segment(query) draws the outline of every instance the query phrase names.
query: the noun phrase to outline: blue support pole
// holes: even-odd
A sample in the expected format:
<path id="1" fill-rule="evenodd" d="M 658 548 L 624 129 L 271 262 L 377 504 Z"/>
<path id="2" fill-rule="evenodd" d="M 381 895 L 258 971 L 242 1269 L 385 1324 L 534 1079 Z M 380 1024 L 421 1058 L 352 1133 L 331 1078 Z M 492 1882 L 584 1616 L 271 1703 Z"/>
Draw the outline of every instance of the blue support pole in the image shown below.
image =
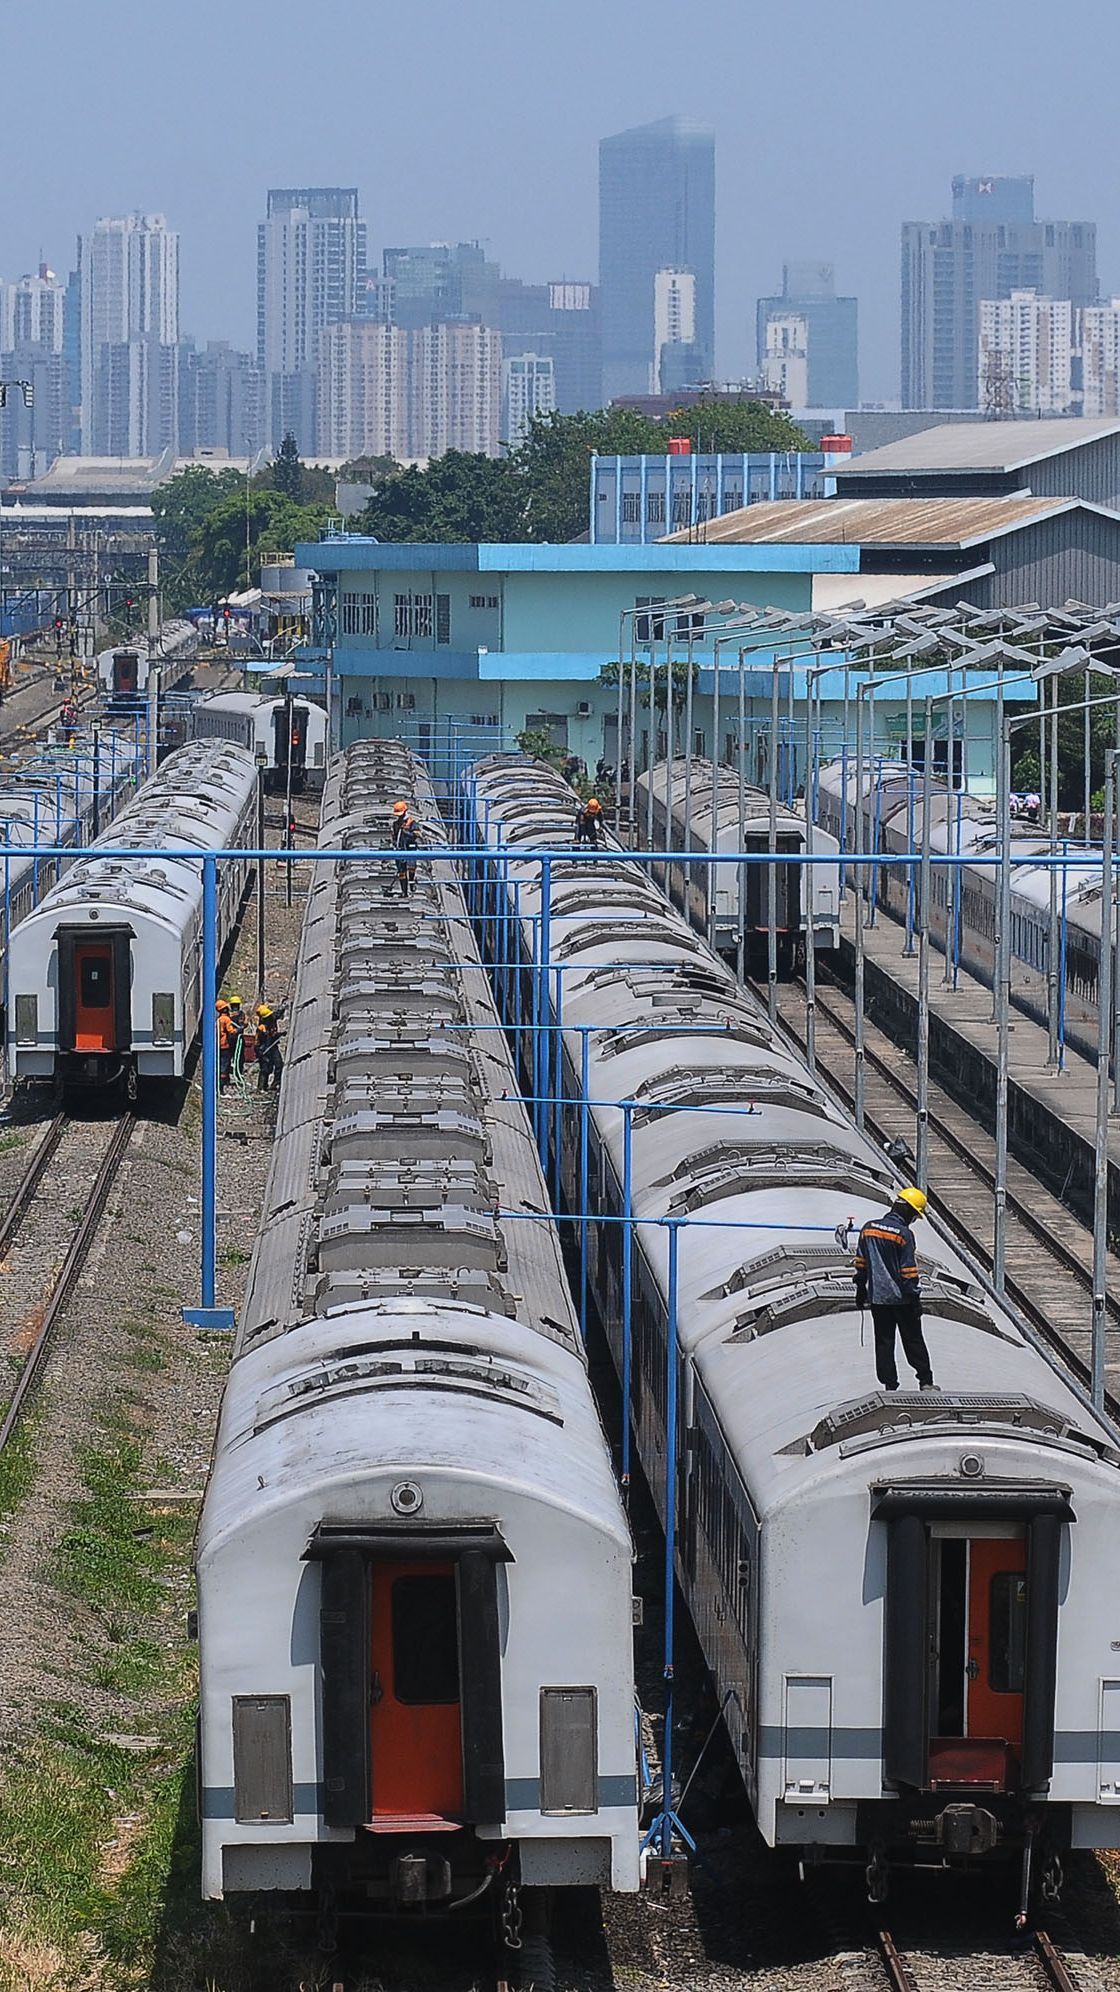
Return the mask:
<path id="1" fill-rule="evenodd" d="M 1066 863 L 1062 863 L 1062 923 L 1058 928 L 1058 1072 L 1066 1071 L 1066 941 L 1068 937 L 1068 927 L 1066 923 L 1066 889 L 1070 875 Z M 1062 859 L 1067 859 L 1071 852 L 1067 842 L 1062 847 Z"/>
<path id="2" fill-rule="evenodd" d="M 956 846 L 957 862 L 954 868 L 954 916 L 952 972 L 952 988 L 957 989 L 961 947 L 961 932 L 963 873 L 960 859 L 962 836 L 962 793 L 958 790 L 956 798 Z"/>
<path id="3" fill-rule="evenodd" d="M 672 1218 L 663 1220 L 668 1232 L 668 1296 L 666 1342 L 665 1508 L 665 1558 L 664 1571 L 665 1601 L 663 1673 L 665 1688 L 661 1810 L 649 1828 L 644 1845 L 656 1845 L 662 1860 L 672 1858 L 674 1833 L 680 1836 L 693 1851 L 696 1845 L 673 1809 L 673 1743 L 675 1650 L 674 1631 L 675 1559 L 677 1491 L 677 1423 L 679 1366 L 677 1324 L 678 1311 L 679 1231 L 684 1219 Z"/>
<path id="4" fill-rule="evenodd" d="M 217 1201 L 216 1196 L 217 1142 L 217 1042 L 215 1025 L 217 993 L 217 862 L 211 854 L 203 858 L 201 1035 L 202 1057 L 201 1300 L 198 1309 L 184 1308 L 183 1317 L 188 1324 L 202 1328 L 233 1330 L 234 1310 L 215 1306 Z"/>
<path id="5" fill-rule="evenodd" d="M 548 1022 L 551 910 L 551 861 L 546 857 L 542 862 L 538 960 L 539 1021 L 546 1026 Z M 549 1031 L 541 1029 L 538 1033 L 539 1062 L 540 1067 L 538 1093 L 542 1101 L 546 1101 L 550 1090 L 551 1052 Z M 547 1146 L 548 1110 L 545 1104 L 541 1110 L 541 1151 L 547 1180 Z"/>
<path id="6" fill-rule="evenodd" d="M 553 1160 L 553 1209 L 559 1211 L 563 1192 L 562 1162 L 564 1101 L 564 1077 L 562 1032 L 563 1010 L 563 986 L 561 969 L 556 967 L 553 971 L 554 996 L 550 1023 L 545 1033 L 549 1048 L 547 1054 L 549 1060 L 551 1099 L 546 1095 L 545 1112 L 552 1128 Z M 552 1045 L 553 1027 L 556 1040 Z"/>
<path id="7" fill-rule="evenodd" d="M 622 1238 L 622 1342 L 621 1365 L 622 1395 L 621 1484 L 624 1500 L 628 1499 L 631 1471 L 632 1330 L 632 1233 L 633 1229 L 632 1192 L 632 1120 L 634 1102 L 622 1102 L 624 1121 L 623 1135 Z"/>
<path id="8" fill-rule="evenodd" d="M 586 1345 L 588 1330 L 588 1256 L 589 1236 L 588 1213 L 589 1173 L 589 1026 L 580 1026 L 581 1048 L 580 1085 L 581 1089 L 580 1112 L 580 1153 L 579 1176 L 580 1240 L 579 1313 L 581 1336 Z"/>

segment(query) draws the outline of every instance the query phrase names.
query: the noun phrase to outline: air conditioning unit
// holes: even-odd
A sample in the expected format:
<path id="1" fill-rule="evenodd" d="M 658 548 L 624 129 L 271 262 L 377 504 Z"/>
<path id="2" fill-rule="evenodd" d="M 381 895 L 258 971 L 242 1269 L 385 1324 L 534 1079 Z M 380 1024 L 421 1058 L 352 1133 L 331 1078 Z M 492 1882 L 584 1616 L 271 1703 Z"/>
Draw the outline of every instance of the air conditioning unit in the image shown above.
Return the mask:
<path id="1" fill-rule="evenodd" d="M 586 719 L 590 717 L 592 708 L 590 702 L 586 701 L 579 701 L 576 706 L 576 716 L 581 719 Z"/>

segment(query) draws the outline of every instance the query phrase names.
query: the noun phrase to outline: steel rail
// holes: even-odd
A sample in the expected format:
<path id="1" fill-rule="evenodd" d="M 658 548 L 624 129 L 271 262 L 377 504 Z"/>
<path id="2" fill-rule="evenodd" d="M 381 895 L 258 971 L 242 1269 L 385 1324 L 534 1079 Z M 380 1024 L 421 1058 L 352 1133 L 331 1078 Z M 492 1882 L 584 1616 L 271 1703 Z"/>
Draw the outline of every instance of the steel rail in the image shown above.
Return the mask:
<path id="1" fill-rule="evenodd" d="M 1051 1985 L 1055 1988 L 1055 1992 L 1080 1992 L 1079 1982 L 1062 1955 L 1046 1932 L 1037 1929 L 1034 1933 L 1035 1947 Z"/>
<path id="2" fill-rule="evenodd" d="M 136 1123 L 135 1116 L 129 1112 L 118 1122 L 86 1200 L 82 1215 L 51 1291 L 43 1317 L 20 1373 L 0 1429 L 0 1453 L 10 1441 L 41 1372 L 53 1332 L 75 1288 Z"/>
<path id="3" fill-rule="evenodd" d="M 45 1135 L 33 1152 L 12 1198 L 0 1221 L 0 1259 L 4 1256 L 18 1233 L 42 1176 L 57 1150 L 69 1120 L 68 1113 L 60 1110 L 49 1124 Z"/>

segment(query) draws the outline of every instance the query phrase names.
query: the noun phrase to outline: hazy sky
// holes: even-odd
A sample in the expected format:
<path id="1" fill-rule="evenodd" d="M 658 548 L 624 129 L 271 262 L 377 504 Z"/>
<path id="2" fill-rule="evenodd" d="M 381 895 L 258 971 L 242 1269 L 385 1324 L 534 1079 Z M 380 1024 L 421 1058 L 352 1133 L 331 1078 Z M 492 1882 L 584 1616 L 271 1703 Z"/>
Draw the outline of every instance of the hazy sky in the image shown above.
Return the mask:
<path id="1" fill-rule="evenodd" d="M 667 0 L 273 0 L 252 8 L 237 0 L 50 0 L 0 0 L 0 61 L 4 69 L 0 274 L 17 277 L 44 256 L 62 274 L 71 266 L 74 235 L 101 214 L 161 210 L 181 233 L 182 329 L 255 344 L 255 229 L 267 184 L 358 184 L 373 257 L 383 244 L 480 237 L 507 271 L 534 280 L 596 273 L 598 137 L 675 111 L 711 123 L 717 134 L 718 367 L 728 377 L 753 366 L 753 298 L 778 287 L 784 257 L 834 260 L 840 289 L 860 297 L 863 397 L 897 394 L 898 223 L 946 213 L 952 173 L 1034 173 L 1039 217 L 1097 219 L 1101 290 L 1120 289 L 1120 218 L 1116 210 L 1120 0 Z"/>

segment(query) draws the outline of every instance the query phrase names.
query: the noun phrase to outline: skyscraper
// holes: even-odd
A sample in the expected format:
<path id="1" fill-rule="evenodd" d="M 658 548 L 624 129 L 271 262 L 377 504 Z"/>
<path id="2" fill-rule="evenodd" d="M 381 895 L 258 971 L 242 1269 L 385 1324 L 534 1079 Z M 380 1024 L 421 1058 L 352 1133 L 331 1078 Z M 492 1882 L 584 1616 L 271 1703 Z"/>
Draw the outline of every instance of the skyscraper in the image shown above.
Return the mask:
<path id="1" fill-rule="evenodd" d="M 654 349 L 654 298 L 656 274 L 666 268 L 692 272 L 695 278 L 695 343 L 705 376 L 714 368 L 715 144 L 713 131 L 675 116 L 601 140 L 599 158 L 600 240 L 600 279 L 604 400 L 631 393 L 647 394 L 657 358 Z"/>
<path id="2" fill-rule="evenodd" d="M 177 443 L 178 364 L 179 240 L 162 215 L 135 215 L 100 219 L 81 245 L 81 442 L 84 455 L 155 456 Z"/>
<path id="3" fill-rule="evenodd" d="M 191 340 L 180 341 L 179 382 L 179 441 L 182 454 L 214 450 L 236 456 L 254 456 L 264 447 L 264 397 L 262 376 L 253 355 L 233 349 L 226 341 L 212 341 L 200 352 Z"/>
<path id="4" fill-rule="evenodd" d="M 70 442 L 70 411 L 67 370 L 63 354 L 63 312 L 65 289 L 44 263 L 35 276 L 24 276 L 14 283 L 0 283 L 0 375 L 28 382 L 32 390 L 30 407 L 18 393 L 9 396 L 5 417 L 0 423 L 0 476 L 25 478 L 42 474 Z"/>
<path id="5" fill-rule="evenodd" d="M 757 360 L 769 384 L 787 392 L 794 406 L 845 409 L 858 405 L 858 301 L 853 297 L 836 295 L 834 269 L 831 263 L 793 262 L 783 265 L 782 295 L 759 298 L 756 318 Z M 792 390 L 803 381 L 805 400 Z M 800 364 L 790 368 L 795 354 Z"/>
<path id="6" fill-rule="evenodd" d="M 265 220 L 258 226 L 258 364 L 265 377 L 267 439 L 275 449 L 290 432 L 303 452 L 312 452 L 317 446 L 315 404 L 320 332 L 327 326 L 355 317 L 365 276 L 366 229 L 358 214 L 357 188 L 269 189 Z"/>
<path id="7" fill-rule="evenodd" d="M 321 450 L 331 456 L 391 455 L 399 458 L 436 458 L 451 450 L 497 456 L 501 433 L 501 336 L 496 330 L 463 320 L 408 328 L 365 320 L 351 320 L 324 329 L 320 336 L 318 392 Z"/>
<path id="8" fill-rule="evenodd" d="M 978 306 L 982 300 L 1009 299 L 1013 291 L 1028 290 L 1083 306 L 1096 302 L 1096 227 L 1092 222 L 1035 221 L 1032 178 L 958 177 L 953 182 L 953 216 L 938 223 L 908 222 L 902 226 L 901 307 L 902 406 L 917 408 L 971 408 L 978 405 Z"/>

